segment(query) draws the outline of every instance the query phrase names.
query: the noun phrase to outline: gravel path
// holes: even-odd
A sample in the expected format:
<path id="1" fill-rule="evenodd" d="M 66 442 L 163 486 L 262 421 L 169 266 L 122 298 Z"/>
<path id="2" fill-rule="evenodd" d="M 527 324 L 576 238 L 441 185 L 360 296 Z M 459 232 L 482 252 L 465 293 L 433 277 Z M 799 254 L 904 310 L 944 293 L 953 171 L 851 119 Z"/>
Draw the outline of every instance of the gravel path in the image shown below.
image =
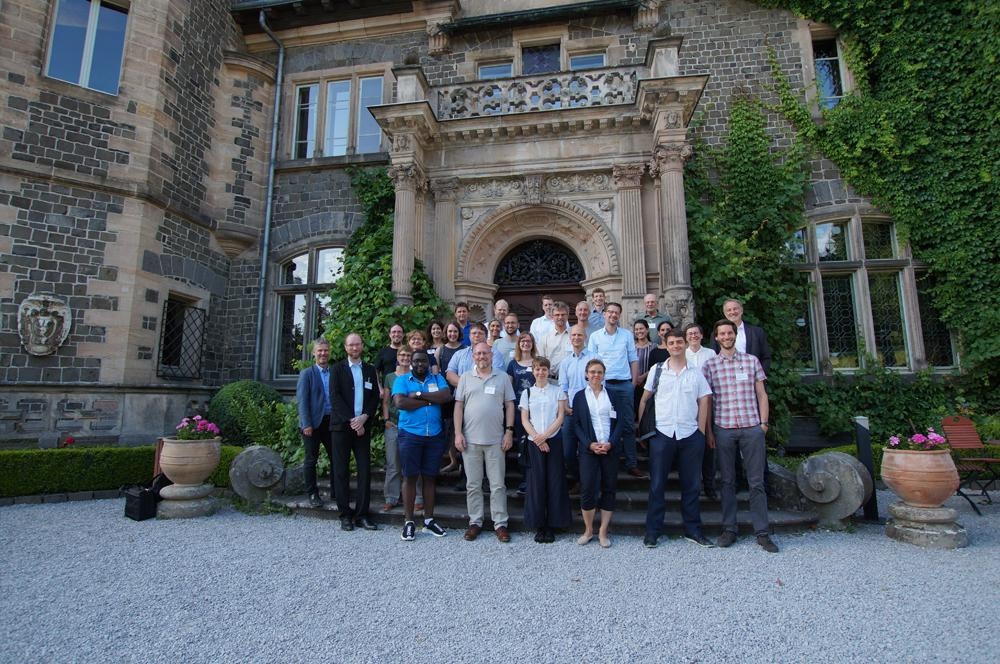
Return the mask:
<path id="1" fill-rule="evenodd" d="M 227 508 L 208 519 L 134 522 L 123 517 L 123 500 L 0 507 L 0 661 L 5 662 L 383 662 L 701 662 L 728 661 L 793 662 L 1000 661 L 1000 505 L 983 506 L 985 517 L 977 517 L 961 498 L 951 499 L 970 535 L 970 547 L 955 551 L 928 551 L 887 539 L 879 526 L 862 525 L 850 533 L 817 532 L 775 536 L 783 552 L 770 556 L 744 536 L 733 548 L 705 550 L 680 539 L 665 540 L 656 550 L 644 550 L 639 537 L 616 537 L 610 550 L 576 546 L 574 537 L 563 535 L 555 545 L 536 545 L 527 534 L 514 533 L 514 543 L 502 546 L 487 532 L 475 543 L 464 542 L 454 530 L 442 541 L 421 533 L 413 543 L 400 542 L 398 530 L 341 532 L 336 521 L 275 515 L 252 516 Z M 880 493 L 880 504 L 887 505 L 892 494 Z"/>

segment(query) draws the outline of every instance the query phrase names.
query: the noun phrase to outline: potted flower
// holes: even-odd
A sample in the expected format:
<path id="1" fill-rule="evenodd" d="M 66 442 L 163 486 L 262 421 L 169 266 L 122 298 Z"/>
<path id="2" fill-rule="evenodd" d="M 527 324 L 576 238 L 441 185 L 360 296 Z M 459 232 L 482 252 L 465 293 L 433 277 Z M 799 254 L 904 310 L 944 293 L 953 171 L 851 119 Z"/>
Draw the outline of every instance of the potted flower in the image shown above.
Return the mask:
<path id="1" fill-rule="evenodd" d="M 897 435 L 890 436 L 884 451 L 881 473 L 883 481 L 907 504 L 915 507 L 930 508 L 938 507 L 949 497 L 955 493 L 959 485 L 959 477 L 946 438 L 930 428 L 924 433 L 915 433 L 907 438 Z"/>
<path id="2" fill-rule="evenodd" d="M 173 437 L 164 437 L 160 458 L 160 469 L 176 485 L 200 485 L 213 473 L 220 460 L 221 446 L 220 430 L 218 426 L 199 415 L 189 418 L 185 416 L 175 428 L 176 432 Z"/>

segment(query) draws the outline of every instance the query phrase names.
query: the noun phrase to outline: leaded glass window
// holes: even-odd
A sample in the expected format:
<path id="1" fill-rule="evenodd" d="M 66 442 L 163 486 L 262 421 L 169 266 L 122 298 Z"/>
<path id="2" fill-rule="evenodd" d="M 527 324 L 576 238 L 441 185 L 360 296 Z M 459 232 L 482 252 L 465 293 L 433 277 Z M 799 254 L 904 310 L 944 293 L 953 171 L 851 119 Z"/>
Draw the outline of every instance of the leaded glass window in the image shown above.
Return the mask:
<path id="1" fill-rule="evenodd" d="M 522 74 L 526 75 L 544 73 L 556 72 L 560 70 L 560 43 L 537 46 L 526 46 L 522 48 Z"/>
<path id="2" fill-rule="evenodd" d="M 325 247 L 312 249 L 289 259 L 280 265 L 277 288 L 274 372 L 276 376 L 297 374 L 296 362 L 306 359 L 307 343 L 322 333 L 324 320 L 329 316 L 330 304 L 326 292 L 330 284 L 337 280 L 342 273 L 343 248 L 339 247 Z"/>
<path id="3" fill-rule="evenodd" d="M 831 365 L 835 368 L 857 368 L 859 364 L 857 323 L 854 294 L 851 275 L 823 275 L 822 286 L 827 338 Z"/>
<path id="4" fill-rule="evenodd" d="M 890 259 L 896 256 L 893 240 L 893 233 L 891 224 L 882 222 L 866 221 L 862 223 L 862 233 L 866 259 Z"/>
<path id="5" fill-rule="evenodd" d="M 815 240 L 817 248 L 817 253 L 819 261 L 844 261 L 848 259 L 847 231 L 845 224 L 837 223 L 825 223 L 815 225 Z"/>
<path id="6" fill-rule="evenodd" d="M 933 284 L 930 274 L 924 273 L 919 273 L 916 279 L 918 303 L 920 314 L 921 330 L 927 362 L 930 366 L 948 367 L 956 364 L 951 334 L 941 321 L 939 311 L 933 306 L 931 289 Z"/>
<path id="7" fill-rule="evenodd" d="M 869 287 L 873 327 L 876 347 L 874 353 L 885 367 L 906 367 L 908 363 L 898 282 L 899 272 L 890 273 L 869 273 Z"/>

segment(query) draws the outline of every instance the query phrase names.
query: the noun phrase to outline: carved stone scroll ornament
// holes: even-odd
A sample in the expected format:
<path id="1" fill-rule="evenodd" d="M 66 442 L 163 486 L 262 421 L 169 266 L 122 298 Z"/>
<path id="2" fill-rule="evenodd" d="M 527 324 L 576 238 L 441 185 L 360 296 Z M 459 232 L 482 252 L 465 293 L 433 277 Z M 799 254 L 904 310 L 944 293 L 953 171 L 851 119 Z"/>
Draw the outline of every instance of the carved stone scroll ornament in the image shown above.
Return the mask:
<path id="1" fill-rule="evenodd" d="M 830 452 L 808 458 L 799 468 L 797 474 L 797 483 L 804 496 L 813 503 L 813 507 L 820 516 L 821 524 L 827 526 L 839 526 L 841 520 L 851 516 L 868 500 L 873 490 L 872 478 L 862 463 L 854 457 L 840 452 Z"/>
<path id="2" fill-rule="evenodd" d="M 249 447 L 236 456 L 230 468 L 229 474 L 232 488 L 240 496 L 251 503 L 257 504 L 266 500 L 270 494 L 280 493 L 284 488 L 282 481 L 286 472 L 279 453 L 267 447 L 258 445 Z"/>
<path id="3" fill-rule="evenodd" d="M 46 356 L 55 353 L 68 337 L 72 323 L 72 313 L 66 302 L 55 295 L 42 294 L 27 297 L 21 304 L 18 313 L 18 323 L 21 342 L 29 354 L 36 356 Z"/>
<path id="4" fill-rule="evenodd" d="M 670 170 L 682 170 L 685 162 L 693 155 L 693 149 L 691 145 L 686 143 L 672 143 L 655 146 L 653 153 L 653 159 L 650 165 L 650 169 L 652 173 L 655 163 L 658 173 Z"/>
<path id="5" fill-rule="evenodd" d="M 395 189 L 417 189 L 426 190 L 426 180 L 420 168 L 415 164 L 402 164 L 391 166 L 387 169 L 387 175 L 393 182 Z"/>
<path id="6" fill-rule="evenodd" d="M 640 187 L 646 165 L 642 163 L 633 163 L 629 164 L 614 165 L 612 178 L 616 189 L 631 188 L 636 188 Z"/>

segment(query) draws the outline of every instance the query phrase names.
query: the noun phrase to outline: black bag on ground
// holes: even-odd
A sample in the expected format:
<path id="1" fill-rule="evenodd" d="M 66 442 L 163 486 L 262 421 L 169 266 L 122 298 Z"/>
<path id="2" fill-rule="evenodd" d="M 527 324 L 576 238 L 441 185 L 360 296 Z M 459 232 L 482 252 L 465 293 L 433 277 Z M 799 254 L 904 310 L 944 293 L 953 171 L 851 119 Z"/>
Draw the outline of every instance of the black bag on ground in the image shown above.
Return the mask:
<path id="1" fill-rule="evenodd" d="M 156 516 L 156 512 L 157 494 L 150 488 L 137 485 L 125 487 L 124 491 L 126 500 L 124 512 L 125 516 L 137 521 L 148 519 Z"/>
<path id="2" fill-rule="evenodd" d="M 646 440 L 654 436 L 656 432 L 655 395 L 658 385 L 662 369 L 662 364 L 658 364 L 656 367 L 651 391 L 655 396 L 647 400 L 643 414 L 638 426 L 638 431 L 639 435 L 636 440 Z"/>

